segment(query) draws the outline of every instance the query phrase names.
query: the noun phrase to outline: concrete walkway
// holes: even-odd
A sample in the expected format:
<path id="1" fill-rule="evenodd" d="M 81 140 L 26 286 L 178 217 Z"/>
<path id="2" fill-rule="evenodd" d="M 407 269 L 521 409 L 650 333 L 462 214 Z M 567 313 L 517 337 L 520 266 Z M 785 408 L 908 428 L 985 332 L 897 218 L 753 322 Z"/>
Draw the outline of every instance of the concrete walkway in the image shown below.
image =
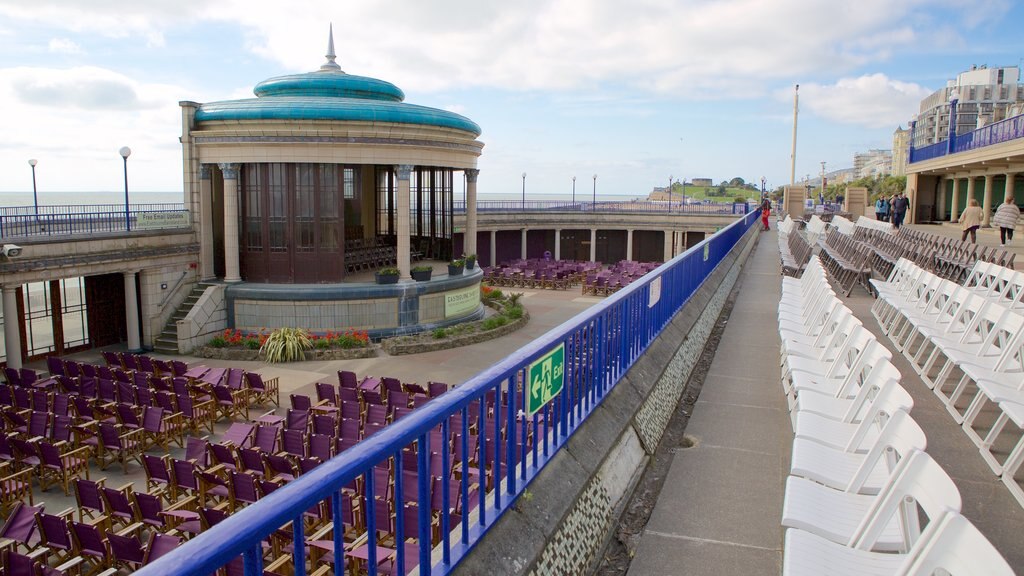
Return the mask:
<path id="1" fill-rule="evenodd" d="M 785 478 L 788 473 L 792 433 L 779 380 L 778 361 L 777 307 L 780 291 L 777 239 L 775 231 L 765 233 L 741 276 L 740 292 L 686 431 L 698 441 L 694 447 L 676 452 L 659 501 L 644 532 L 629 572 L 630 576 L 688 575 L 777 574 L 781 571 L 783 530 L 780 524 Z M 902 385 L 914 398 L 913 416 L 928 436 L 928 452 L 955 481 L 962 498 L 962 513 L 980 529 L 1018 573 L 1024 573 L 1024 547 L 1020 546 L 1020 534 L 1024 533 L 1024 511 L 986 465 L 975 446 L 881 330 L 869 311 L 874 300 L 858 285 L 845 303 L 893 354 L 893 363 L 902 375 Z M 959 237 L 959 232 L 951 226 L 934 226 L 921 229 Z M 979 235 L 981 243 L 992 243 L 991 230 Z"/>
<path id="2" fill-rule="evenodd" d="M 725 574 L 764 575 L 777 574 L 781 571 L 783 531 L 780 523 L 784 484 L 789 468 L 791 432 L 785 400 L 778 379 L 779 338 L 776 327 L 781 284 L 776 231 L 763 234 L 741 273 L 738 297 L 688 424 L 686 433 L 697 441 L 693 447 L 677 450 L 655 509 L 645 529 L 629 571 L 630 576 Z"/>

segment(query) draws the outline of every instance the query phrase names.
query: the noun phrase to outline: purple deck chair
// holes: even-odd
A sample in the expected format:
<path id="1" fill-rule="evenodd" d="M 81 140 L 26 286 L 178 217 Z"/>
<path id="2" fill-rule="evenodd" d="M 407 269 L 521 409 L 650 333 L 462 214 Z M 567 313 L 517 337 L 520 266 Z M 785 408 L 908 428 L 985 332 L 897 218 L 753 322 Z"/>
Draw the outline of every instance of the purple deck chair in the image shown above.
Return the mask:
<path id="1" fill-rule="evenodd" d="M 171 360 L 172 374 L 174 376 L 183 376 L 188 371 L 188 367 L 186 363 L 182 361 L 178 360 Z"/>
<path id="2" fill-rule="evenodd" d="M 238 450 L 240 470 L 245 473 L 261 477 L 265 474 L 265 465 L 262 456 L 262 452 L 256 448 L 244 448 Z"/>
<path id="3" fill-rule="evenodd" d="M 121 357 L 118 353 L 110 351 L 102 351 L 101 354 L 102 357 L 107 366 L 122 367 L 122 362 Z"/>
<path id="4" fill-rule="evenodd" d="M 79 521 L 83 521 L 87 517 L 91 520 L 103 516 L 105 510 L 105 506 L 101 490 L 104 484 L 104 480 L 92 481 L 87 479 L 77 478 L 74 481 L 76 500 L 78 508 L 78 515 Z"/>
<path id="5" fill-rule="evenodd" d="M 214 400 L 218 409 L 224 417 L 230 420 L 236 415 L 241 416 L 245 419 L 249 419 L 248 404 L 244 397 L 244 392 L 236 392 L 226 386 L 218 385 L 213 385 L 213 392 Z"/>
<path id="6" fill-rule="evenodd" d="M 269 379 L 265 381 L 260 374 L 254 372 L 250 372 L 246 374 L 246 380 L 248 383 L 250 392 L 253 397 L 253 402 L 257 404 L 264 404 L 268 402 L 273 402 L 275 406 L 280 407 L 280 401 L 279 382 L 277 377 Z"/>
<path id="7" fill-rule="evenodd" d="M 16 456 L 16 460 L 23 466 L 38 469 L 42 461 L 37 446 L 31 442 L 17 437 L 11 437 L 10 442 Z"/>
<path id="8" fill-rule="evenodd" d="M 52 393 L 42 389 L 32 389 L 30 393 L 32 410 L 47 412 L 51 411 L 52 397 Z"/>
<path id="9" fill-rule="evenodd" d="M 334 385 L 328 382 L 317 382 L 315 385 L 318 402 L 327 404 L 333 406 L 338 406 L 338 401 L 337 394 Z"/>
<path id="10" fill-rule="evenodd" d="M 209 442 L 204 438 L 200 438 L 189 436 L 186 441 L 185 454 L 185 460 L 193 462 L 198 466 L 205 468 L 208 464 L 209 460 L 208 456 L 209 448 Z"/>
<path id="11" fill-rule="evenodd" d="M 182 544 L 182 540 L 177 536 L 153 532 L 150 537 L 146 547 L 146 552 L 142 564 L 147 565 L 173 550 Z"/>
<path id="12" fill-rule="evenodd" d="M 44 505 L 34 506 L 17 503 L 13 508 L 5 523 L 0 529 L 0 539 L 8 539 L 29 549 L 29 542 L 35 533 L 37 526 L 37 516 L 44 511 Z"/>
<path id="13" fill-rule="evenodd" d="M 334 437 L 333 435 L 318 434 L 314 433 L 308 437 L 309 455 L 322 461 L 326 461 L 333 457 Z"/>
<path id="14" fill-rule="evenodd" d="M 111 560 L 105 540 L 99 528 L 91 524 L 76 521 L 71 523 L 71 530 L 73 538 L 77 545 L 76 547 L 80 555 L 90 560 L 101 567 L 110 565 Z"/>
<path id="15" fill-rule="evenodd" d="M 126 353 L 121 355 L 122 363 L 125 369 L 131 371 L 137 371 L 141 369 L 138 363 L 138 356 L 134 354 Z"/>
<path id="16" fill-rule="evenodd" d="M 55 445 L 45 441 L 39 441 L 38 448 L 41 461 L 39 468 L 39 480 L 41 487 L 45 492 L 53 483 L 60 483 L 66 497 L 70 492 L 69 486 L 72 479 L 83 473 L 88 480 L 89 474 L 89 457 L 91 450 L 87 445 L 64 453 Z"/>
<path id="17" fill-rule="evenodd" d="M 185 460 L 171 459 L 175 491 L 179 493 L 183 492 L 192 495 L 198 493 L 199 486 L 196 477 L 196 464 L 189 460 Z"/>
<path id="18" fill-rule="evenodd" d="M 142 428 L 142 422 L 135 410 L 135 404 L 118 403 L 115 408 L 116 408 L 117 413 L 120 424 L 125 428 L 129 430 L 137 430 Z"/>
<path id="19" fill-rule="evenodd" d="M 4 550 L 2 554 L 2 569 L 0 569 L 0 574 L 7 576 L 34 576 L 39 568 L 36 557 L 18 553 L 13 550 Z"/>
<path id="20" fill-rule="evenodd" d="M 274 453 L 278 452 L 279 441 L 281 429 L 277 426 L 269 425 L 259 425 L 256 429 L 253 443 L 255 447 L 264 452 L 269 453 Z"/>
<path id="21" fill-rule="evenodd" d="M 97 398 L 103 402 L 114 403 L 117 401 L 117 394 L 115 381 L 100 378 L 97 382 Z"/>
<path id="22" fill-rule="evenodd" d="M 339 387 L 344 388 L 356 389 L 358 385 L 358 380 L 356 375 L 354 372 L 345 370 L 338 370 Z"/>
<path id="23" fill-rule="evenodd" d="M 107 516 L 112 520 L 119 523 L 124 526 L 130 526 L 138 517 L 138 513 L 127 492 L 128 491 L 104 487 L 101 490 L 105 503 Z"/>
<path id="24" fill-rule="evenodd" d="M 70 411 L 71 397 L 67 394 L 63 393 L 54 393 L 51 410 L 56 415 L 70 416 Z"/>
<path id="25" fill-rule="evenodd" d="M 169 375 L 173 375 L 173 369 L 170 362 L 164 360 L 158 359 L 153 359 L 152 361 L 156 371 L 153 373 L 162 376 Z"/>
<path id="26" fill-rule="evenodd" d="M 20 410 L 28 410 L 32 408 L 31 401 L 31 390 L 23 387 L 15 386 L 12 390 L 14 407 Z"/>
<path id="27" fill-rule="evenodd" d="M 305 432 L 300 430 L 286 429 L 282 435 L 282 449 L 285 453 L 302 458 L 307 455 L 307 441 Z"/>
<path id="28" fill-rule="evenodd" d="M 61 375 L 65 375 L 64 362 L 59 357 L 53 356 L 48 356 L 46 361 L 49 374 L 53 376 Z"/>
<path id="29" fill-rule="evenodd" d="M 141 542 L 134 536 L 121 535 L 108 531 L 106 535 L 109 545 L 112 558 L 114 563 L 130 570 L 132 570 L 142 567 L 145 556 L 145 551 Z"/>
<path id="30" fill-rule="evenodd" d="M 267 469 L 274 477 L 279 478 L 287 482 L 295 479 L 299 474 L 292 462 L 286 457 L 273 454 L 264 454 Z"/>
<path id="31" fill-rule="evenodd" d="M 217 443 L 213 443 L 209 445 L 209 452 L 212 458 L 212 464 L 215 466 L 219 464 L 230 471 L 237 471 L 238 465 L 233 449 L 233 445 Z"/>
<path id="32" fill-rule="evenodd" d="M 20 373 L 17 368 L 5 367 L 4 370 L 4 375 L 8 384 L 15 386 L 20 386 L 22 385 Z"/>
<path id="33" fill-rule="evenodd" d="M 297 430 L 305 433 L 309 428 L 310 418 L 310 414 L 308 410 L 290 409 L 286 412 L 285 427 L 286 430 Z"/>
<path id="34" fill-rule="evenodd" d="M 238 503 L 249 504 L 255 503 L 260 497 L 258 489 L 258 477 L 249 474 L 236 472 L 231 472 L 231 509 L 236 510 L 241 507 Z"/>
<path id="35" fill-rule="evenodd" d="M 322 434 L 330 436 L 337 436 L 337 420 L 332 414 L 313 414 L 313 432 L 316 434 Z"/>
<path id="36" fill-rule="evenodd" d="M 73 555 L 73 545 L 68 524 L 68 517 L 41 513 L 37 517 L 40 536 L 40 543 L 48 549 L 59 565 Z"/>
<path id="37" fill-rule="evenodd" d="M 233 422 L 222 436 L 221 443 L 229 442 L 238 447 L 251 447 L 252 439 L 257 425 L 246 423 Z"/>
<path id="38" fill-rule="evenodd" d="M 99 425 L 100 437 L 103 447 L 103 457 L 99 459 L 101 471 L 115 461 L 121 463 L 123 470 L 127 474 L 129 460 L 135 459 L 141 462 L 141 454 L 146 450 L 142 439 L 143 430 L 139 429 L 131 430 L 122 434 L 116 426 L 102 421 Z"/>
<path id="39" fill-rule="evenodd" d="M 170 458 L 166 456 L 161 457 L 149 454 L 143 454 L 142 458 L 143 462 L 143 466 L 146 474 L 146 487 L 147 491 L 153 491 L 157 493 L 164 492 L 171 492 L 170 499 L 176 499 L 176 494 L 173 494 L 173 484 L 170 469 Z"/>

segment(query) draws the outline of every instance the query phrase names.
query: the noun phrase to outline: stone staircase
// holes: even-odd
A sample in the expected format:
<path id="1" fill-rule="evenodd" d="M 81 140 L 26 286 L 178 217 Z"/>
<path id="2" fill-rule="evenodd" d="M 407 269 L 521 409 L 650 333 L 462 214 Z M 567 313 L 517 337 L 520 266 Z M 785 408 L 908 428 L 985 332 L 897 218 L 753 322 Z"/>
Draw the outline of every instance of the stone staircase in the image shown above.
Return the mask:
<path id="1" fill-rule="evenodd" d="M 194 286 L 192 290 L 168 321 L 164 327 L 160 335 L 155 339 L 153 348 L 154 352 L 166 354 L 178 354 L 177 322 L 185 318 L 207 288 L 217 284 L 213 282 L 200 282 Z"/>

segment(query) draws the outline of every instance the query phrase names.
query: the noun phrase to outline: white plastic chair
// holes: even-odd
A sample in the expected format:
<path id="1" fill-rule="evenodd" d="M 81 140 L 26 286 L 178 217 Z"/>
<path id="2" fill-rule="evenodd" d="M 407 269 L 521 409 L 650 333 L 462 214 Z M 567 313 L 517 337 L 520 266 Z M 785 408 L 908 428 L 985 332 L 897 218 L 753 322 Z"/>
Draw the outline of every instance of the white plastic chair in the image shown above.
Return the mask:
<path id="1" fill-rule="evenodd" d="M 898 410 L 888 420 L 874 444 L 866 454 L 844 451 L 802 438 L 795 438 L 793 443 L 790 475 L 809 479 L 829 487 L 847 492 L 865 494 L 877 494 L 887 482 L 898 461 L 914 450 L 925 450 L 927 442 L 924 432 L 913 418 L 906 411 Z"/>
<path id="2" fill-rule="evenodd" d="M 787 530 L 782 574 L 786 576 L 932 576 L 937 572 L 963 576 L 1011 576 L 1015 573 L 987 538 L 961 514 L 953 511 L 946 511 L 927 526 L 920 537 L 906 553 L 892 553 L 874 552 L 848 547 L 804 531 L 793 529 Z"/>
<path id="3" fill-rule="evenodd" d="M 955 484 L 936 462 L 925 452 L 915 450 L 899 461 L 888 482 L 877 495 L 857 494 L 836 490 L 803 478 L 791 476 L 787 479 L 782 521 L 783 526 L 807 531 L 837 543 L 864 550 L 907 552 L 920 536 L 918 507 L 930 519 L 937 519 L 947 510 L 960 510 L 961 498 Z"/>
<path id="4" fill-rule="evenodd" d="M 900 373 L 891 362 L 883 361 L 879 366 L 872 366 L 868 378 L 861 384 L 852 397 L 844 395 L 845 391 L 840 391 L 839 395 L 832 395 L 808 390 L 798 396 L 792 414 L 803 412 L 810 413 L 841 422 L 854 423 L 860 422 L 875 400 L 879 397 L 894 394 L 886 388 L 893 387 L 900 387 Z"/>
<path id="5" fill-rule="evenodd" d="M 853 452 L 865 452 L 876 443 L 881 430 L 889 418 L 898 410 L 911 411 L 913 407 L 913 398 L 900 386 L 883 388 L 867 409 L 862 420 L 856 423 L 843 422 L 809 412 L 796 411 L 793 420 L 795 437 L 803 438 L 842 450 Z"/>
<path id="6" fill-rule="evenodd" d="M 922 533 L 921 544 L 908 557 L 909 563 L 900 570 L 899 574 L 909 576 L 930 576 L 938 572 L 961 576 L 1014 576 L 1014 571 L 990 541 L 968 520 L 959 513 L 948 512 L 926 529 L 927 535 Z"/>

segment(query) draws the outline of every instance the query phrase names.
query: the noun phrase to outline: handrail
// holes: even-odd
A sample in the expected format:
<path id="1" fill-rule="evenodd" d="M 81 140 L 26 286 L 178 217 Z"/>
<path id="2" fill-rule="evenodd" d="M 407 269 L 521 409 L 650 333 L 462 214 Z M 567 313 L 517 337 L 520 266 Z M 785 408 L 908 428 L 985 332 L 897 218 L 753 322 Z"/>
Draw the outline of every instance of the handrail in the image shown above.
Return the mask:
<path id="1" fill-rule="evenodd" d="M 656 201 L 610 201 L 604 200 L 596 202 L 586 201 L 544 200 L 478 200 L 476 204 L 477 212 L 563 212 L 584 214 L 593 212 L 676 214 L 703 214 L 742 215 L 757 206 L 753 203 L 736 203 L 730 202 L 703 204 L 683 204 L 678 202 Z M 466 213 L 465 201 L 456 199 L 453 203 L 453 211 L 457 214 Z"/>
<path id="2" fill-rule="evenodd" d="M 908 162 L 912 164 L 948 155 L 977 149 L 1018 139 L 1024 138 L 1024 114 L 1005 119 L 962 134 L 954 136 L 952 149 L 950 149 L 948 138 L 920 148 L 911 147 Z"/>
<path id="3" fill-rule="evenodd" d="M 33 211 L 33 207 L 0 207 L 0 238 L 9 239 L 31 239 L 58 236 L 89 235 L 99 233 L 144 233 L 160 229 L 182 229 L 190 227 L 191 216 L 190 211 L 173 207 L 169 209 L 156 205 L 149 205 L 132 206 L 130 210 L 130 218 L 133 223 L 131 232 L 127 231 L 124 209 L 111 210 L 109 205 L 85 205 L 73 207 L 63 207 L 41 206 L 38 215 Z M 149 224 L 140 230 L 139 224 L 142 218 L 155 218 L 163 221 Z M 74 208 L 82 211 L 53 211 L 52 208 Z"/>
<path id="4" fill-rule="evenodd" d="M 181 274 L 173 286 L 167 292 L 163 299 L 157 304 L 158 310 L 158 317 L 162 313 L 165 306 L 175 292 L 184 280 L 188 273 L 189 272 L 183 270 Z"/>
<path id="5" fill-rule="evenodd" d="M 407 559 L 404 545 L 397 546 L 395 573 L 405 573 L 405 566 L 416 562 L 420 574 L 447 573 L 468 553 L 568 439 L 757 220 L 758 211 L 751 212 L 591 308 L 570 319 L 474 377 L 278 489 L 136 573 L 142 576 L 165 574 L 209 574 L 242 554 L 245 575 L 262 575 L 262 540 L 291 522 L 294 550 L 305 551 L 304 516 L 315 506 L 328 503 L 335 523 L 342 523 L 346 489 L 357 480 L 363 485 L 367 503 L 375 501 L 374 467 L 393 458 L 395 499 L 404 503 L 404 450 L 416 448 L 417 531 L 406 530 L 404 513 L 396 514 L 394 530 L 397 543 L 415 534 L 419 555 Z M 440 427 L 442 442 L 458 441 L 463 455 L 469 454 L 468 438 L 474 425 L 480 441 L 476 449 L 480 482 L 487 487 L 472 494 L 468 472 L 461 479 L 432 486 L 429 456 L 432 431 Z M 529 389 L 539 384 L 528 379 L 531 363 L 563 346 L 565 385 L 544 408 L 530 417 L 521 410 Z M 376 528 L 381 521 L 372 505 L 364 514 L 369 574 L 377 574 Z M 442 539 L 437 545 L 431 542 L 431 487 L 441 490 L 440 524 Z M 334 529 L 333 558 L 336 573 L 341 573 L 346 560 L 342 529 Z M 451 453 L 441 449 L 442 471 L 451 469 Z M 305 576 L 305 562 L 295 562 L 295 576 Z M 488 487 L 486 469 L 488 465 L 494 477 Z M 494 413 L 488 414 L 488 401 L 493 401 Z M 488 446 L 487 438 L 492 430 L 495 436 Z M 459 515 L 459 526 L 452 530 Z"/>

